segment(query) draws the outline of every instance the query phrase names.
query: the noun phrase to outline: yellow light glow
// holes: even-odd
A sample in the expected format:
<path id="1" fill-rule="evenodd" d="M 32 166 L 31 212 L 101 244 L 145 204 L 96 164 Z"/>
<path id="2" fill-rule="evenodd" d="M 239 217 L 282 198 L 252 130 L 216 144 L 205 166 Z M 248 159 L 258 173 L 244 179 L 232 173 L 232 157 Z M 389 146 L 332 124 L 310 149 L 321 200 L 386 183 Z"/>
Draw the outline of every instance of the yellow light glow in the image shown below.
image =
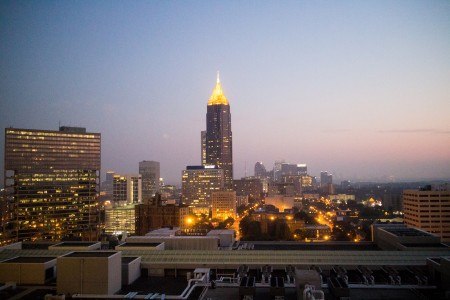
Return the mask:
<path id="1" fill-rule="evenodd" d="M 194 218 L 189 217 L 186 219 L 186 223 L 188 224 L 192 224 L 194 220 L 192 219 Z"/>
<path id="2" fill-rule="evenodd" d="M 217 81 L 216 85 L 208 102 L 208 105 L 228 105 L 228 101 L 223 92 L 220 81 L 219 74 L 219 72 L 217 76 Z"/>
<path id="3" fill-rule="evenodd" d="M 276 217 L 272 216 L 271 215 L 270 220 L 274 221 L 272 220 L 275 220 L 275 218 Z"/>

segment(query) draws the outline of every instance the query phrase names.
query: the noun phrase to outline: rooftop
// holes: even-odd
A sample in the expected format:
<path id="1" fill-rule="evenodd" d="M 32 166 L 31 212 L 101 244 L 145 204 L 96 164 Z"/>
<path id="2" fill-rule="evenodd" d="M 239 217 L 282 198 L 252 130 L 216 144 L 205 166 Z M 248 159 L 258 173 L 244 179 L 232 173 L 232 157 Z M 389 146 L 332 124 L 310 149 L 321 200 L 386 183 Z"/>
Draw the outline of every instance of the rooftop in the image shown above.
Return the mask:
<path id="1" fill-rule="evenodd" d="M 56 259 L 56 257 L 28 257 L 20 256 L 4 261 L 0 262 L 1 263 L 43 263 Z"/>
<path id="2" fill-rule="evenodd" d="M 433 235 L 423 231 L 413 228 L 390 227 L 383 227 L 383 229 L 397 236 L 433 236 Z"/>
<path id="3" fill-rule="evenodd" d="M 122 260 L 122 264 L 128 264 L 133 261 L 139 258 L 140 257 L 134 256 L 136 257 L 122 257 L 121 262 Z"/>
<path id="4" fill-rule="evenodd" d="M 254 245 L 254 250 L 291 250 L 289 251 L 298 250 L 327 250 L 340 251 L 344 250 L 371 251 L 369 250 L 375 251 L 380 250 L 376 244 L 372 243 L 331 243 L 320 242 L 314 243 L 256 243 L 248 242 Z"/>
<path id="5" fill-rule="evenodd" d="M 449 248 L 449 247 L 441 243 L 401 243 L 403 246 L 408 247 L 418 247 L 435 248 Z"/>
<path id="6" fill-rule="evenodd" d="M 69 241 L 67 242 L 63 242 L 53 245 L 53 247 L 84 247 L 93 245 L 99 242 L 95 242 L 77 241 Z"/>
<path id="7" fill-rule="evenodd" d="M 160 245 L 162 243 L 156 242 L 155 243 L 149 242 L 145 242 L 141 243 L 135 242 L 137 243 L 130 242 L 126 242 L 117 246 L 120 247 L 156 247 Z"/>
<path id="8" fill-rule="evenodd" d="M 85 252 L 73 252 L 66 255 L 63 257 L 109 257 L 119 252 L 105 251 L 87 251 Z"/>

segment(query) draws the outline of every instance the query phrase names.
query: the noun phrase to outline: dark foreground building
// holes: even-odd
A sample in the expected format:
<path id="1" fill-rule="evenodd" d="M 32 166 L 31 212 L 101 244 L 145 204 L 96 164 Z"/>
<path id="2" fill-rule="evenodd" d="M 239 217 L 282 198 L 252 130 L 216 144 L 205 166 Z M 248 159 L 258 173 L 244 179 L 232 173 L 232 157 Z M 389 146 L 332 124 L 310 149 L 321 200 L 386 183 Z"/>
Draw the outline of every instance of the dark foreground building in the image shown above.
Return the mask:
<path id="1" fill-rule="evenodd" d="M 101 140 L 101 133 L 87 133 L 85 128 L 69 127 L 60 127 L 60 131 L 9 128 L 5 129 L 5 177 L 6 200 L 10 224 L 6 227 L 18 241 L 29 240 L 96 239 L 99 227 L 98 195 L 99 191 Z"/>

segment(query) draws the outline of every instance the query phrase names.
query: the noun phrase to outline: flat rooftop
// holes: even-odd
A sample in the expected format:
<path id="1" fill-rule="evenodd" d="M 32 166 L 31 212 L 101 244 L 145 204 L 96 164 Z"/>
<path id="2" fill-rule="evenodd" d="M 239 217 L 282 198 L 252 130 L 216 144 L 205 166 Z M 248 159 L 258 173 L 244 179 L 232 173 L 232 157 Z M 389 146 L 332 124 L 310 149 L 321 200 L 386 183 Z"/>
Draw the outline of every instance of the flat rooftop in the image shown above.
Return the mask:
<path id="1" fill-rule="evenodd" d="M 65 257 L 109 257 L 119 252 L 105 251 L 87 251 L 85 252 L 76 252 L 70 253 L 64 256 Z"/>
<path id="2" fill-rule="evenodd" d="M 22 249 L 48 249 L 49 246 L 52 246 L 56 244 L 56 242 L 23 242 L 22 245 Z"/>
<path id="3" fill-rule="evenodd" d="M 145 242 L 141 243 L 135 242 L 131 242 L 129 243 L 128 242 L 118 245 L 120 247 L 155 247 L 159 246 L 162 242 L 161 243 L 155 242 L 154 243 L 150 242 Z"/>
<path id="4" fill-rule="evenodd" d="M 401 243 L 403 246 L 408 247 L 419 247 L 436 248 L 441 248 L 446 249 L 444 248 L 449 248 L 448 246 L 441 243 Z"/>
<path id="5" fill-rule="evenodd" d="M 53 245 L 53 247 L 77 247 L 75 246 L 83 247 L 90 246 L 98 243 L 99 242 L 94 242 L 76 241 L 72 241 L 68 242 L 63 242 Z"/>
<path id="6" fill-rule="evenodd" d="M 400 237 L 401 236 L 434 236 L 434 235 L 418 230 L 414 228 L 405 228 L 387 227 L 382 228 L 382 229 L 395 235 Z"/>
<path id="7" fill-rule="evenodd" d="M 56 257 L 25 257 L 22 256 L 18 257 L 1 262 L 2 263 L 43 263 L 56 259 Z"/>
<path id="8" fill-rule="evenodd" d="M 139 258 L 140 257 L 134 256 L 136 257 L 122 257 L 121 262 L 122 260 L 122 264 L 125 264 L 123 263 L 127 264 Z"/>
<path id="9" fill-rule="evenodd" d="M 380 250 L 376 244 L 370 243 L 343 243 L 339 244 L 319 243 L 321 242 L 313 243 L 308 243 L 286 244 L 281 243 L 271 244 L 264 244 L 248 242 L 247 244 L 254 244 L 254 250 L 288 250 L 292 251 L 297 250 L 320 250 L 341 251 L 346 250 L 363 251 L 375 251 Z M 241 242 L 241 246 L 244 242 Z"/>

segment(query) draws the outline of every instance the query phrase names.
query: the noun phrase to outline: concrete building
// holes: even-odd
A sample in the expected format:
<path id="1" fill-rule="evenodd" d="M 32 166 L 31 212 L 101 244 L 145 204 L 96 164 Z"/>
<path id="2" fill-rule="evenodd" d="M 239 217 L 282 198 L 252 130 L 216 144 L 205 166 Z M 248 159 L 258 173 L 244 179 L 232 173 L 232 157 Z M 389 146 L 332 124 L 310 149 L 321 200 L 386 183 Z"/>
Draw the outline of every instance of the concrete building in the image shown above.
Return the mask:
<path id="1" fill-rule="evenodd" d="M 54 278 L 55 274 L 56 257 L 19 257 L 21 256 L 5 260 L 0 262 L 0 282 L 4 283 L 7 282 L 14 282 L 20 285 L 44 285 Z"/>
<path id="2" fill-rule="evenodd" d="M 233 180 L 233 188 L 236 192 L 237 197 L 238 196 L 248 196 L 252 199 L 260 199 L 262 198 L 263 190 L 263 184 L 261 179 L 257 178 L 248 177 L 246 178 L 242 178 L 237 180 Z"/>
<path id="3" fill-rule="evenodd" d="M 208 102 L 206 118 L 206 164 L 215 165 L 224 170 L 224 182 L 226 188 L 232 188 L 233 178 L 232 138 L 230 106 L 227 99 L 224 95 L 218 73 L 217 78 L 217 83 Z"/>
<path id="4" fill-rule="evenodd" d="M 86 252 L 73 252 L 57 258 L 57 292 L 64 294 L 98 294 L 102 295 L 115 293 L 121 289 L 122 281 L 122 253 L 113 251 L 90 251 Z"/>
<path id="5" fill-rule="evenodd" d="M 141 275 L 141 257 L 122 257 L 122 261 L 121 259 L 122 265 L 122 285 L 129 285 L 136 281 Z"/>
<path id="6" fill-rule="evenodd" d="M 212 193 L 212 218 L 214 219 L 225 220 L 229 217 L 235 219 L 236 217 L 236 191 L 218 191 Z"/>
<path id="7" fill-rule="evenodd" d="M 82 299 L 132 299 L 200 299 L 203 294 L 204 298 L 219 299 L 241 299 L 244 295 L 240 293 L 241 289 L 255 299 L 281 298 L 288 299 L 313 299 L 307 295 L 313 295 L 317 299 L 338 299 L 344 296 L 351 299 L 445 299 L 450 291 L 450 264 L 448 248 L 441 244 L 437 247 L 416 247 L 415 251 L 394 250 L 380 250 L 373 242 L 322 242 L 318 243 L 282 242 L 267 241 L 263 242 L 243 242 L 233 243 L 231 239 L 226 239 L 236 250 L 223 250 L 216 245 L 221 238 L 215 237 L 165 237 L 178 242 L 180 247 L 186 245 L 186 239 L 191 238 L 200 246 L 196 249 L 151 251 L 127 249 L 122 250 L 119 265 L 104 263 L 114 257 L 114 251 L 94 251 L 75 254 L 66 250 L 36 250 L 9 248 L 0 248 L 0 258 L 5 260 L 21 257 L 33 258 L 38 255 L 51 257 L 60 256 L 56 265 L 58 277 L 56 291 L 48 286 L 23 284 L 16 289 L 4 285 L 0 286 L 3 299 L 13 297 L 24 291 L 30 299 L 37 290 L 54 295 L 63 292 L 62 286 L 73 287 L 72 292 L 66 292 L 66 297 Z M 60 259 L 70 259 L 70 255 L 74 261 L 60 264 Z M 115 281 L 116 287 L 107 292 L 105 286 L 112 286 Z M 205 249 L 205 245 L 214 247 L 215 243 L 216 249 Z M 95 291 L 84 289 L 95 285 Z M 116 292 L 120 287 L 122 281 L 122 291 Z M 59 276 L 66 275 L 65 281 Z M 98 261 L 89 261 L 90 257 Z M 128 278 L 123 274 L 128 271 Z M 140 271 L 142 275 L 132 283 L 138 277 Z"/>
<path id="8" fill-rule="evenodd" d="M 100 250 L 101 248 L 101 242 L 96 242 L 76 241 L 66 241 L 58 243 L 51 245 L 49 245 L 48 248 L 50 250 L 58 250 L 77 251 L 83 251 Z"/>
<path id="9" fill-rule="evenodd" d="M 436 188 L 428 187 L 417 190 L 407 190 L 403 191 L 403 203 L 404 221 L 408 226 L 418 228 L 441 237 L 442 242 L 450 242 L 450 191 L 448 186 L 443 188 Z"/>
<path id="10" fill-rule="evenodd" d="M 135 204 L 129 204 L 129 205 L 114 207 L 113 206 L 105 208 L 105 233 L 112 234 L 118 234 L 123 232 L 127 232 L 129 234 L 135 234 L 136 224 Z"/>
<path id="11" fill-rule="evenodd" d="M 65 238 L 71 238 L 96 239 L 99 232 L 99 211 L 97 203 L 100 190 L 100 167 L 101 137 L 100 133 L 88 133 L 85 128 L 67 127 L 63 126 L 57 131 L 9 128 L 5 128 L 5 164 L 4 183 L 6 194 L 7 210 L 11 213 L 13 225 L 9 227 L 13 232 L 17 241 L 46 239 L 59 240 Z"/>
<path id="12" fill-rule="evenodd" d="M 249 197 L 247 196 L 236 196 L 236 205 L 237 207 L 242 206 L 247 206 L 249 203 Z"/>
<path id="13" fill-rule="evenodd" d="M 159 181 L 160 179 L 160 163 L 156 161 L 144 161 L 139 162 L 139 173 L 142 177 L 142 199 L 148 201 L 152 200 L 156 193 L 158 193 L 160 189 Z"/>
<path id="14" fill-rule="evenodd" d="M 198 206 L 211 206 L 211 192 L 222 190 L 224 187 L 224 170 L 212 165 L 206 165 L 204 166 L 187 166 L 186 170 L 183 170 L 182 175 L 182 194 L 183 204 Z"/>
<path id="15" fill-rule="evenodd" d="M 113 179 L 113 202 L 112 202 L 114 206 L 121 206 L 125 205 L 141 203 L 142 201 L 142 176 L 139 174 L 130 174 L 126 175 L 114 174 Z"/>
<path id="16" fill-rule="evenodd" d="M 372 239 L 381 249 L 386 250 L 416 251 L 420 249 L 423 250 L 445 248 L 447 248 L 440 243 L 440 237 L 416 228 L 409 228 L 403 224 L 391 224 L 374 224 L 371 226 L 372 232 Z"/>
<path id="17" fill-rule="evenodd" d="M 161 199 L 157 194 L 156 200 L 149 202 L 139 204 L 135 206 L 135 216 L 136 220 L 135 225 L 135 233 L 138 235 L 144 235 L 150 231 L 156 229 L 163 227 L 176 227 L 180 226 L 180 206 L 176 205 L 166 204 L 168 205 L 162 205 Z"/>

